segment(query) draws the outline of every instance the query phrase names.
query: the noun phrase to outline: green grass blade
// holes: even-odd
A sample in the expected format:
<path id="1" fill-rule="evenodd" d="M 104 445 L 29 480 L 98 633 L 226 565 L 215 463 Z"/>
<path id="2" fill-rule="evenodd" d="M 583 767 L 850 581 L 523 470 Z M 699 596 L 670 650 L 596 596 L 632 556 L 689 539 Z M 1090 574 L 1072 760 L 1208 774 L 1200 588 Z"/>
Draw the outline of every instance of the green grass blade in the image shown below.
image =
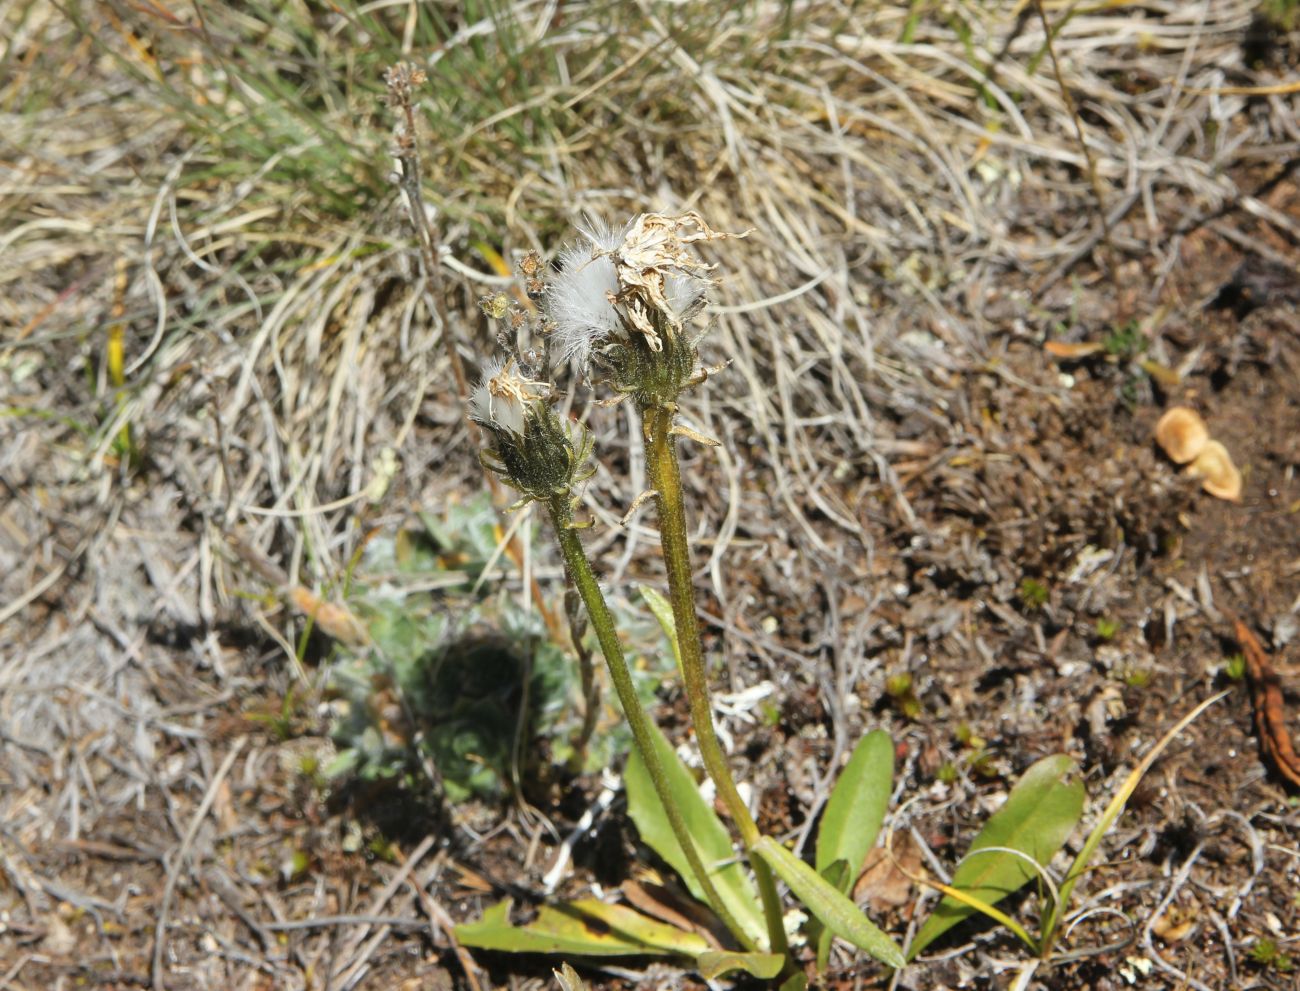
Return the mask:
<path id="1" fill-rule="evenodd" d="M 957 902 L 967 906 L 1004 926 L 1024 942 L 1031 951 L 1038 953 L 1039 946 L 1027 930 L 1015 920 L 992 905 L 960 889 L 933 880 L 925 880 L 924 883 Z M 909 960 L 918 952 L 913 948 L 909 948 Z"/>
<path id="2" fill-rule="evenodd" d="M 679 675 L 683 674 L 681 653 L 676 632 L 676 626 L 672 611 L 671 605 L 661 593 L 643 584 L 639 589 L 640 593 L 661 627 L 668 641 L 674 657 Z"/>
<path id="3" fill-rule="evenodd" d="M 1058 901 L 1043 929 L 1043 949 L 1045 953 L 1050 950 L 1075 885 L 1093 858 L 1103 837 L 1120 817 L 1128 800 L 1146 773 L 1177 735 L 1208 708 L 1229 694 L 1230 690 L 1225 690 L 1202 702 L 1170 729 L 1156 744 L 1127 778 L 1113 797 L 1089 835 L 1062 882 Z"/>
<path id="4" fill-rule="evenodd" d="M 624 906 L 605 903 L 592 899 L 542 906 L 534 922 L 516 926 L 509 922 L 511 899 L 506 899 L 484 912 L 481 920 L 455 927 L 456 938 L 462 945 L 489 950 L 603 957 L 683 955 L 694 958 L 711 949 L 703 937 L 667 925 Z"/>

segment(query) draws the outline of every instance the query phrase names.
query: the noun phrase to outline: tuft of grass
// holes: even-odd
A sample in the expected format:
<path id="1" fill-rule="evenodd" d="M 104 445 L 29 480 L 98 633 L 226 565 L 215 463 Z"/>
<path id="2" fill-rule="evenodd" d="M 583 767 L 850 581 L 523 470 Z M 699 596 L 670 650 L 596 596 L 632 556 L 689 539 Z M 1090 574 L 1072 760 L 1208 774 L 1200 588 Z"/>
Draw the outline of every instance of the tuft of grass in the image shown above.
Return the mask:
<path id="1" fill-rule="evenodd" d="M 1103 345 L 1106 353 L 1123 361 L 1131 360 L 1146 350 L 1149 343 L 1143 334 L 1137 322 L 1133 321 L 1125 324 L 1112 330 L 1103 340 Z"/>

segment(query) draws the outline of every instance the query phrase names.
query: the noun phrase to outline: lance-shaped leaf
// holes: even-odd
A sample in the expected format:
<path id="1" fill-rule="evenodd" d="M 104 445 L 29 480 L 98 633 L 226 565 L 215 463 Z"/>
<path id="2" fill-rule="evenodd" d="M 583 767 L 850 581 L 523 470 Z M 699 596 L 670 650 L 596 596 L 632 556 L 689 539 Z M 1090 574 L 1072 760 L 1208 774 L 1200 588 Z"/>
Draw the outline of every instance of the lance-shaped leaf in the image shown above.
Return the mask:
<path id="1" fill-rule="evenodd" d="M 592 899 L 542 906 L 534 922 L 515 926 L 508 920 L 512 900 L 506 899 L 484 912 L 479 921 L 454 927 L 456 938 L 461 944 L 475 948 L 513 952 L 529 952 L 576 956 L 655 956 L 680 955 L 695 958 L 712 948 L 703 937 L 663 924 L 629 908 Z"/>
<path id="2" fill-rule="evenodd" d="M 827 967 L 832 942 L 834 934 L 814 918 L 809 921 L 806 931 L 810 942 L 816 946 L 816 967 L 818 973 L 823 973 Z M 834 861 L 824 870 L 819 872 L 824 879 L 838 890 L 848 894 L 852 886 L 847 860 L 840 859 Z"/>
<path id="3" fill-rule="evenodd" d="M 857 878 L 880 830 L 891 793 L 894 753 L 892 741 L 886 732 L 878 730 L 864 736 L 855 748 L 837 781 L 824 809 L 816 844 L 815 868 L 824 876 L 836 861 L 845 860 L 848 869 L 843 883 L 838 886 L 844 891 Z"/>
<path id="4" fill-rule="evenodd" d="M 800 901 L 827 929 L 891 967 L 901 968 L 906 962 L 902 953 L 893 941 L 864 915 L 853 902 L 811 867 L 771 837 L 762 837 L 752 849 L 763 858 Z"/>
<path id="5" fill-rule="evenodd" d="M 668 790 L 694 841 L 701 860 L 710 874 L 722 902 L 755 945 L 766 946 L 766 931 L 757 895 L 742 864 L 737 860 L 730 835 L 713 810 L 700 794 L 693 777 L 657 728 L 651 727 L 656 750 L 667 781 Z M 629 813 L 642 839 L 677 872 L 695 898 L 704 903 L 706 899 L 665 814 L 648 771 L 638 751 L 633 750 L 623 773 Z"/>
<path id="6" fill-rule="evenodd" d="M 840 774 L 824 809 L 816 842 L 815 866 L 821 876 L 846 895 L 850 892 L 879 833 L 891 794 L 894 758 L 893 744 L 887 733 L 878 729 L 861 739 Z M 819 972 L 824 970 L 829 957 L 832 934 L 817 922 L 809 928 L 809 938 L 817 946 L 817 964 Z"/>
<path id="7" fill-rule="evenodd" d="M 986 823 L 952 878 L 951 886 L 991 906 L 1039 875 L 1033 864 L 1047 865 L 1069 836 L 1080 818 L 1085 797 L 1082 782 L 1075 776 L 1076 764 L 1066 755 L 1056 755 L 1042 759 L 1029 768 L 1011 792 L 1005 804 Z M 972 906 L 946 895 L 918 932 L 909 949 L 909 957 L 915 957 L 924 947 L 977 910 Z"/>

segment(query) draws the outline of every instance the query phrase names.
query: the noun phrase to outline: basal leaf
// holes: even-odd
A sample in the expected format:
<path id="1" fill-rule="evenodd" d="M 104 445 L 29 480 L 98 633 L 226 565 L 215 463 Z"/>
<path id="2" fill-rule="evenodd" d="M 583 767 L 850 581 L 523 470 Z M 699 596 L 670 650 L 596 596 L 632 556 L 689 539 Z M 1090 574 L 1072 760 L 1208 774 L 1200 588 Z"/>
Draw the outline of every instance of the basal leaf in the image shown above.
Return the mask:
<path id="1" fill-rule="evenodd" d="M 901 968 L 906 962 L 902 953 L 893 941 L 867 918 L 850 899 L 807 864 L 771 837 L 762 837 L 753 848 L 770 866 L 775 874 L 788 885 L 796 897 L 831 931 L 890 967 Z"/>
<path id="2" fill-rule="evenodd" d="M 844 893 L 861 872 L 865 860 L 878 835 L 887 808 L 892 786 L 894 751 L 892 741 L 886 732 L 877 730 L 862 737 L 840 775 L 828 800 L 822 817 L 816 844 L 815 868 L 825 877 L 830 866 L 841 859 L 848 867 L 843 881 L 837 885 Z"/>
<path id="3" fill-rule="evenodd" d="M 757 894 L 735 852 L 730 835 L 713 810 L 701 796 L 694 780 L 657 728 L 652 727 L 656 749 L 667 780 L 669 792 L 695 842 L 702 862 L 710 871 L 720 899 L 755 945 L 766 946 L 766 931 Z M 697 900 L 707 903 L 661 805 L 652 780 L 638 751 L 634 750 L 627 763 L 624 773 L 629 813 L 642 839 L 674 869 Z"/>
<path id="4" fill-rule="evenodd" d="M 682 955 L 695 958 L 711 948 L 703 937 L 663 924 L 629 908 L 592 899 L 543 906 L 533 922 L 518 926 L 509 922 L 511 899 L 506 899 L 486 911 L 479 921 L 455 927 L 456 938 L 462 945 L 489 950 L 603 957 L 614 956 L 653 956 Z"/>
<path id="5" fill-rule="evenodd" d="M 810 942 L 816 944 L 816 966 L 819 973 L 824 972 L 828 962 L 833 933 L 814 918 L 809 922 L 808 935 Z M 847 894 L 852 882 L 849 873 L 847 860 L 839 859 L 830 864 L 827 868 L 819 872 L 833 887 Z"/>
<path id="6" fill-rule="evenodd" d="M 953 876 L 952 886 L 991 906 L 1038 876 L 1033 866 L 1025 857 L 1040 865 L 1047 865 L 1069 836 L 1081 815 L 1084 799 L 1084 785 L 1075 777 L 1076 765 L 1067 755 L 1056 755 L 1042 759 L 1029 768 L 1011 792 L 1005 804 L 987 821 Z M 976 910 L 946 895 L 918 932 L 908 951 L 913 958 L 927 945 Z M 972 857 L 972 853 L 990 847 L 1004 848 L 1024 855 L 995 851 Z"/>
<path id="7" fill-rule="evenodd" d="M 710 950 L 701 954 L 696 961 L 697 971 L 707 980 L 712 980 L 722 975 L 736 971 L 743 971 L 763 980 L 770 980 L 779 974 L 784 964 L 784 959 L 781 955 L 757 952 L 734 952 Z"/>

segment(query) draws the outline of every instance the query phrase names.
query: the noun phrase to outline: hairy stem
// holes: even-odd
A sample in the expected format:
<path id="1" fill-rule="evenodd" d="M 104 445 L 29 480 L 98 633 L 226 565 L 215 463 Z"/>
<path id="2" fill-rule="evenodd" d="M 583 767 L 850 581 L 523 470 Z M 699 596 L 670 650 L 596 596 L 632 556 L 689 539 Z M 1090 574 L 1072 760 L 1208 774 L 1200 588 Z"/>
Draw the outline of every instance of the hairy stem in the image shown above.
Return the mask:
<path id="1" fill-rule="evenodd" d="M 557 534 L 568 577 L 582 599 L 602 650 L 621 705 L 671 828 L 711 908 L 746 950 L 755 950 L 754 944 L 723 903 L 668 788 L 667 781 L 651 732 L 651 725 L 637 696 L 613 618 L 576 531 L 572 527 L 572 515 L 567 493 L 552 498 L 547 506 Z"/>
<path id="2" fill-rule="evenodd" d="M 761 833 L 737 789 L 715 731 L 694 596 L 691 563 L 679 467 L 672 430 L 674 411 L 660 405 L 641 409 L 648 446 L 647 465 L 658 508 L 661 544 L 668 577 L 671 603 L 682 662 L 683 678 L 693 726 L 705 767 L 737 827 L 757 882 L 773 952 L 789 957 L 780 903 L 770 868 L 752 850 Z"/>

